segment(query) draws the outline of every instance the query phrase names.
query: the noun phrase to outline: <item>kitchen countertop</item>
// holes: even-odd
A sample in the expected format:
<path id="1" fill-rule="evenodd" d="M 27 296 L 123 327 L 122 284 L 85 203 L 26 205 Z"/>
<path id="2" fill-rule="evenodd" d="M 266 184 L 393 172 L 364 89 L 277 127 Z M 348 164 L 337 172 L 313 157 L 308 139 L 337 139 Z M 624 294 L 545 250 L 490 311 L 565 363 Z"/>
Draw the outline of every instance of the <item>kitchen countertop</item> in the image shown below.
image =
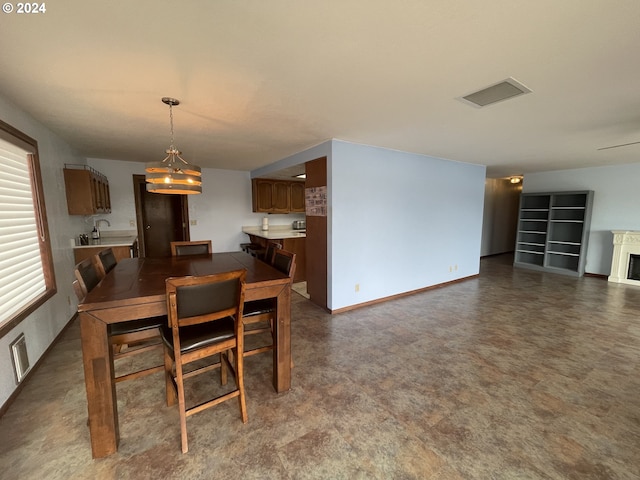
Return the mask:
<path id="1" fill-rule="evenodd" d="M 263 231 L 261 226 L 242 226 L 242 232 L 264 238 L 269 240 L 273 240 L 289 238 L 306 238 L 306 231 L 294 230 L 288 225 L 274 225 Z"/>
<path id="2" fill-rule="evenodd" d="M 108 236 L 104 235 L 98 240 L 89 239 L 89 245 L 77 245 L 73 248 L 77 249 L 92 248 L 99 246 L 109 246 L 113 247 L 120 246 L 130 246 L 136 241 L 137 237 L 136 235 L 118 236 Z"/>

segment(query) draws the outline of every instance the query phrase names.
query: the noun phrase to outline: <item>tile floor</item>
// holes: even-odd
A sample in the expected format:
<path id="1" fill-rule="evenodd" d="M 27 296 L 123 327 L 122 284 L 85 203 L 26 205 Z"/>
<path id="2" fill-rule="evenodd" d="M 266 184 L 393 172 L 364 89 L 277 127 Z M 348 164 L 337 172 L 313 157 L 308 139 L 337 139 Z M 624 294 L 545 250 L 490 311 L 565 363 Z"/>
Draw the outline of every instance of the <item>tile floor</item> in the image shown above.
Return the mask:
<path id="1" fill-rule="evenodd" d="M 78 325 L 71 325 L 0 421 L 0 478 L 9 479 L 439 479 L 640 479 L 640 288 L 609 283 L 600 278 L 586 277 L 580 279 L 511 268 L 509 255 L 482 259 L 480 277 L 434 290 L 332 316 L 295 294 L 292 303 L 292 328 L 295 365 L 291 392 L 276 394 L 270 384 L 270 355 L 247 358 L 248 425 L 241 424 L 236 402 L 227 402 L 188 419 L 190 451 L 181 454 L 178 413 L 164 405 L 164 385 L 161 373 L 117 386 L 121 438 L 119 452 L 105 459 L 92 460 L 89 444 Z"/>

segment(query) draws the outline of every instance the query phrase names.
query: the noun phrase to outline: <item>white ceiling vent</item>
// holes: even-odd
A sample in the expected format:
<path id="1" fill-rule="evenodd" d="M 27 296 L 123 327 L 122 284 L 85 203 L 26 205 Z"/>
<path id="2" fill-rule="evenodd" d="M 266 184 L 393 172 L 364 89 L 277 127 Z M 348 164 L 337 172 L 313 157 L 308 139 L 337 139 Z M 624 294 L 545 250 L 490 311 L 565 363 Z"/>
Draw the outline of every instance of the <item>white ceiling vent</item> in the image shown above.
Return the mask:
<path id="1" fill-rule="evenodd" d="M 507 79 L 499 82 L 483 89 L 459 98 L 462 101 L 476 107 L 482 107 L 522 95 L 532 91 L 511 77 Z"/>

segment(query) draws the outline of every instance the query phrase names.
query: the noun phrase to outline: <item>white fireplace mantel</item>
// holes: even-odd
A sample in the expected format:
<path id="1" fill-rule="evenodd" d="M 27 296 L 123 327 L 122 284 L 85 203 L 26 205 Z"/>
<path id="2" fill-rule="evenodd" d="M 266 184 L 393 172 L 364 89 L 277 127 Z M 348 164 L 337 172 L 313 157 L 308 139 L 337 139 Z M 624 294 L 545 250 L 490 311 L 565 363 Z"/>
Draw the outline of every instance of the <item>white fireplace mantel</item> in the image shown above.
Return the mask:
<path id="1" fill-rule="evenodd" d="M 614 246 L 611 271 L 607 281 L 626 284 L 640 286 L 640 281 L 627 278 L 629 269 L 630 255 L 640 255 L 640 231 L 633 231 L 613 230 L 613 244 Z"/>

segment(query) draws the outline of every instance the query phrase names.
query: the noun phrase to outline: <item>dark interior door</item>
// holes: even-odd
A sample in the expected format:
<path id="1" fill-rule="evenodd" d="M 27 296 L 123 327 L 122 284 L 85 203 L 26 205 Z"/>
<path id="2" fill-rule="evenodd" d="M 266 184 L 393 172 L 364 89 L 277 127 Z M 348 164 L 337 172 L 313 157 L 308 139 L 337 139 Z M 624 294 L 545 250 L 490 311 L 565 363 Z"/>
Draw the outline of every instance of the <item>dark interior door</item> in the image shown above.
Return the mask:
<path id="1" fill-rule="evenodd" d="M 150 257 L 162 257 L 171 255 L 170 242 L 189 240 L 188 223 L 188 212 L 186 196 L 180 195 L 150 193 L 146 191 L 146 184 L 143 176 L 135 176 L 134 181 L 136 189 L 136 211 L 138 224 L 139 240 L 141 248 L 141 256 Z"/>

